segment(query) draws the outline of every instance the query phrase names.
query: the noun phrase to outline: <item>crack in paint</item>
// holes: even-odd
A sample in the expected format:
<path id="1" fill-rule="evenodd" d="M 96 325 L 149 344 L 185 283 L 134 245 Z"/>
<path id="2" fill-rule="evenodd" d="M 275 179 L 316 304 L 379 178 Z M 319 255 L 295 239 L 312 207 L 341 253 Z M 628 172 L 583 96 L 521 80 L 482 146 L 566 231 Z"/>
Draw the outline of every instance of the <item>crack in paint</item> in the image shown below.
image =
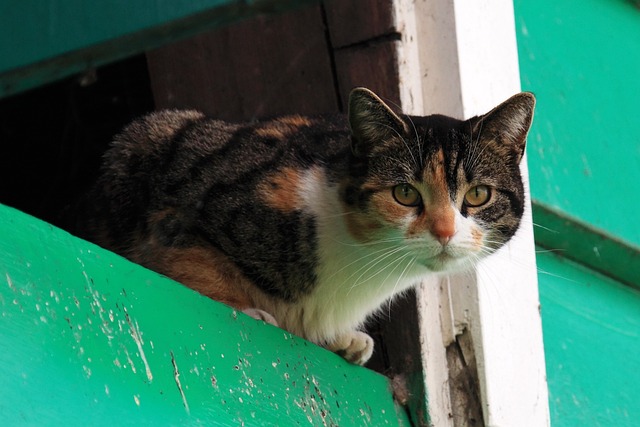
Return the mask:
<path id="1" fill-rule="evenodd" d="M 188 415 L 190 415 L 190 411 L 188 403 L 186 397 L 179 379 L 180 375 L 176 360 L 173 351 L 170 351 L 171 360 L 173 367 L 174 375 L 174 379 L 181 396 L 185 409 Z"/>

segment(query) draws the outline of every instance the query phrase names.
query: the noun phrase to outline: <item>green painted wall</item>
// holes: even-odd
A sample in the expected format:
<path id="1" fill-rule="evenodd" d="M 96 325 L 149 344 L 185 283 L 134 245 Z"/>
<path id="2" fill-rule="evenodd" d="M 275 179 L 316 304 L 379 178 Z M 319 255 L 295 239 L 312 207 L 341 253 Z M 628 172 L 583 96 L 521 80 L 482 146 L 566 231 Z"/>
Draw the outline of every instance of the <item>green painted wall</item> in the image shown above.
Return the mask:
<path id="1" fill-rule="evenodd" d="M 535 91 L 538 99 L 537 112 L 528 142 L 529 165 L 537 243 L 544 246 L 537 257 L 552 426 L 638 426 L 640 418 L 640 293 L 640 231 L 639 221 L 640 199 L 634 196 L 640 177 L 640 43 L 640 11 L 633 1 L 617 0 L 514 0 L 523 90 Z M 605 277 L 563 257 L 568 257 L 618 279 Z"/>
<path id="2" fill-rule="evenodd" d="M 406 413 L 394 403 L 388 379 L 367 369 L 349 364 L 340 357 L 286 332 L 248 317 L 172 281 L 34 218 L 0 204 L 0 396 L 0 425 L 75 426 L 169 425 L 262 426 L 304 425 L 331 426 L 408 426 Z"/>
<path id="3" fill-rule="evenodd" d="M 528 140 L 531 185 L 533 198 L 560 209 L 568 214 L 640 247 L 640 228 L 638 224 L 640 199 L 636 196 L 640 173 L 640 11 L 631 0 L 515 0 L 518 45 L 523 90 L 532 90 L 537 96 L 538 102 L 534 126 Z"/>
<path id="4" fill-rule="evenodd" d="M 548 383 L 550 392 L 550 406 L 553 426 L 634 427 L 640 425 L 640 291 L 625 286 L 548 252 L 542 252 L 537 256 Z"/>

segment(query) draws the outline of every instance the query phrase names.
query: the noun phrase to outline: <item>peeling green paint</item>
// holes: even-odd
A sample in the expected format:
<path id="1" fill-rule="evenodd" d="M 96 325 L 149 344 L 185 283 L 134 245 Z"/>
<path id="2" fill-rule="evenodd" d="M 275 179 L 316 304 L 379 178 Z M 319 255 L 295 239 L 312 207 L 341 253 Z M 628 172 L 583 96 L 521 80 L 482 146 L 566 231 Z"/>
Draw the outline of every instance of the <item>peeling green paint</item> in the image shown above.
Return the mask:
<path id="1" fill-rule="evenodd" d="M 200 295 L 170 280 L 20 212 L 0 205 L 0 346 L 0 425 L 246 425 L 388 426 L 409 425 L 405 411 L 394 403 L 387 378 L 366 369 L 348 364 L 338 356 L 280 329 L 255 320 Z"/>

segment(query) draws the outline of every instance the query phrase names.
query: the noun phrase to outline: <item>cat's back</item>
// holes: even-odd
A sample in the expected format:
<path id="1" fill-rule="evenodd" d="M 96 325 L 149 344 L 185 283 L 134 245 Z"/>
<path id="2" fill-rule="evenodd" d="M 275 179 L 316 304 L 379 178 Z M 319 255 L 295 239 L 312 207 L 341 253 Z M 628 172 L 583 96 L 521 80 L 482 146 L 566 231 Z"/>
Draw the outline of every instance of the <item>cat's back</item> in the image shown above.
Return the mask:
<path id="1" fill-rule="evenodd" d="M 188 152 L 196 155 L 224 145 L 238 126 L 209 118 L 199 111 L 191 110 L 163 110 L 149 114 L 132 122 L 116 135 L 109 149 L 105 154 L 102 166 L 103 175 L 118 171 L 124 176 L 129 176 L 131 172 L 130 168 L 141 168 L 158 166 L 159 162 L 165 164 L 169 163 L 174 155 L 182 155 Z"/>
<path id="2" fill-rule="evenodd" d="M 282 176 L 288 179 L 275 179 L 275 185 L 289 182 L 291 176 L 302 176 L 306 170 L 319 167 L 325 171 L 324 176 L 331 180 L 339 180 L 346 167 L 350 143 L 349 131 L 344 116 L 308 117 L 295 115 L 248 123 L 230 123 L 210 118 L 199 112 L 187 110 L 166 110 L 149 114 L 133 122 L 115 137 L 103 160 L 101 175 L 91 197 L 89 233 L 85 236 L 116 250 L 123 245 L 125 249 L 132 235 L 146 234 L 148 226 L 159 212 L 180 212 L 180 233 L 192 227 L 209 229 L 218 219 L 228 224 L 231 217 L 251 212 L 250 217 L 265 217 L 267 208 L 258 206 L 264 199 L 265 183 Z"/>
<path id="3" fill-rule="evenodd" d="M 146 178 L 168 178 L 176 173 L 184 172 L 197 179 L 198 171 L 208 170 L 221 177 L 231 170 L 251 169 L 255 172 L 257 166 L 270 167 L 303 167 L 319 164 L 327 165 L 343 158 L 349 143 L 349 135 L 346 121 L 343 116 L 308 117 L 297 115 L 284 116 L 261 121 L 242 123 L 231 123 L 208 117 L 196 110 L 165 110 L 149 114 L 133 122 L 117 135 L 104 157 L 102 176 L 115 175 L 125 177 Z"/>

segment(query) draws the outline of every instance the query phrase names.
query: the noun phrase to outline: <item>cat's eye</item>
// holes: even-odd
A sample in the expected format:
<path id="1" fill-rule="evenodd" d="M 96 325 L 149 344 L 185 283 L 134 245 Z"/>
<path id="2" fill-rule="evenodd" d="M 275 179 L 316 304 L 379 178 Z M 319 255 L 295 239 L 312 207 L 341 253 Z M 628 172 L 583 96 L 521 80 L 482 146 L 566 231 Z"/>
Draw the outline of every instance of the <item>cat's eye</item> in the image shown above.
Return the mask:
<path id="1" fill-rule="evenodd" d="M 414 187 L 409 184 L 404 183 L 396 186 L 393 189 L 393 195 L 396 201 L 400 204 L 406 206 L 416 206 L 420 203 L 421 199 L 420 193 Z"/>
<path id="2" fill-rule="evenodd" d="M 465 204 L 469 207 L 479 207 L 485 204 L 490 200 L 491 196 L 491 190 L 489 186 L 483 185 L 479 185 L 471 188 L 465 195 L 464 200 Z"/>

